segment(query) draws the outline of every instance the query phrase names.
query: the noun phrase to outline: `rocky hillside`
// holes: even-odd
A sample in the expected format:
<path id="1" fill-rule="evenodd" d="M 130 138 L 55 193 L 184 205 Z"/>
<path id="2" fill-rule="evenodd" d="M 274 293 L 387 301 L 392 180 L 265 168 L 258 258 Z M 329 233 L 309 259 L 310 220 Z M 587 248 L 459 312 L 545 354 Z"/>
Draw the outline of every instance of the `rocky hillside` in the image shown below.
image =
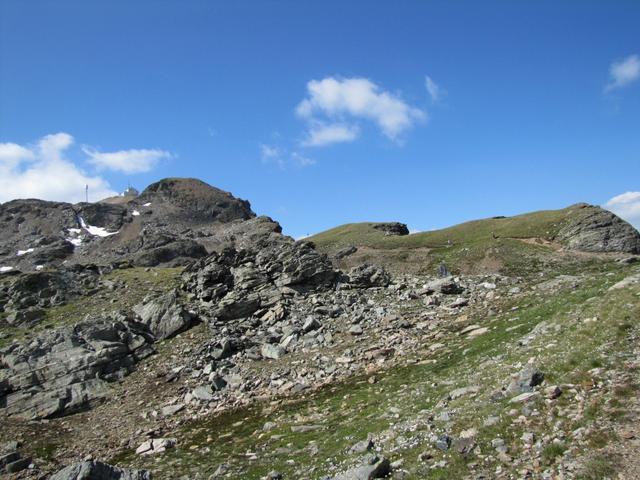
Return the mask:
<path id="1" fill-rule="evenodd" d="M 255 226 L 244 221 L 255 218 L 249 203 L 195 179 L 164 179 L 149 186 L 137 197 L 123 197 L 123 201 L 116 204 L 109 202 L 70 204 L 37 200 L 16 200 L 0 205 L 0 267 L 6 271 L 13 268 L 25 271 L 35 271 L 60 265 L 98 263 L 104 265 L 116 262 L 142 266 L 165 265 L 169 266 L 184 265 L 194 259 L 203 257 L 216 246 L 229 241 L 231 235 L 225 231 L 232 228 L 234 237 L 250 234 Z M 265 222 L 270 230 L 279 230 L 279 225 L 262 218 L 255 228 L 263 229 Z"/>
<path id="2" fill-rule="evenodd" d="M 550 478 L 637 478 L 640 365 L 638 361 L 640 274 L 636 263 L 640 236 L 632 227 L 606 211 L 580 204 L 564 210 L 477 221 L 436 232 L 410 235 L 401 223 L 347 225 L 298 243 L 283 235 L 277 222 L 253 214 L 248 203 L 194 179 L 165 179 L 150 186 L 137 197 L 115 202 L 73 205 L 20 199 L 1 206 L 0 332 L 0 473 L 10 478 L 191 479 Z"/>

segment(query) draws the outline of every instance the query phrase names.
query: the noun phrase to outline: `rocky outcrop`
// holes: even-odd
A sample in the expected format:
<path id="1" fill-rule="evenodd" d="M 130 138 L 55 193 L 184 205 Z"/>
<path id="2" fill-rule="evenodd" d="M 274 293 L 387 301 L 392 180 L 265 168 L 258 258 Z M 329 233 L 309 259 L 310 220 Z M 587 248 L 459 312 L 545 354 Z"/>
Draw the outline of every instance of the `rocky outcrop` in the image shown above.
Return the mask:
<path id="1" fill-rule="evenodd" d="M 563 227 L 559 232 L 556 239 L 571 249 L 590 252 L 620 252 L 636 254 L 640 253 L 640 233 L 632 226 L 614 214 L 601 208 L 584 204 L 571 207 L 577 211 L 568 224 Z"/>
<path id="2" fill-rule="evenodd" d="M 287 293 L 302 292 L 331 286 L 337 276 L 326 256 L 317 252 L 312 244 L 304 242 L 295 243 L 287 237 L 280 236 L 277 240 L 270 237 L 251 249 L 239 250 L 228 248 L 219 253 L 215 253 L 189 266 L 183 274 L 184 288 L 204 306 L 207 314 L 222 320 L 246 317 L 260 309 L 272 307 Z"/>
<path id="3" fill-rule="evenodd" d="M 177 300 L 177 292 L 173 291 L 162 296 L 150 299 L 134 307 L 134 311 L 138 316 L 137 320 L 147 327 L 156 340 L 161 340 L 169 338 L 186 329 L 190 326 L 194 320 L 194 316 L 185 309 Z"/>
<path id="4" fill-rule="evenodd" d="M 373 228 L 382 231 L 385 235 L 390 236 L 401 236 L 408 235 L 409 231 L 407 225 L 402 223 L 396 222 L 387 222 L 385 223 L 377 223 L 373 225 Z"/>
<path id="5" fill-rule="evenodd" d="M 152 474 L 145 470 L 130 470 L 117 467 L 97 461 L 87 461 L 68 466 L 51 476 L 49 480 L 152 480 Z"/>
<path id="6" fill-rule="evenodd" d="M 129 374 L 139 360 L 153 353 L 151 343 L 153 339 L 143 326 L 121 315 L 113 315 L 107 318 L 87 320 L 75 326 L 65 327 L 39 335 L 28 344 L 13 344 L 0 350 L 0 408 L 7 414 L 29 419 L 45 418 L 67 414 L 81 409 L 106 395 L 108 382 L 115 381 Z"/>
<path id="7" fill-rule="evenodd" d="M 89 290 L 99 285 L 98 269 L 89 267 L 80 269 L 70 270 L 42 271 L 18 275 L 13 282 L 6 283 L 4 287 L 0 287 L 0 312 L 7 313 L 6 321 L 13 326 L 28 326 L 32 321 L 41 319 L 44 314 L 42 309 L 64 304 L 70 300 L 84 294 Z"/>

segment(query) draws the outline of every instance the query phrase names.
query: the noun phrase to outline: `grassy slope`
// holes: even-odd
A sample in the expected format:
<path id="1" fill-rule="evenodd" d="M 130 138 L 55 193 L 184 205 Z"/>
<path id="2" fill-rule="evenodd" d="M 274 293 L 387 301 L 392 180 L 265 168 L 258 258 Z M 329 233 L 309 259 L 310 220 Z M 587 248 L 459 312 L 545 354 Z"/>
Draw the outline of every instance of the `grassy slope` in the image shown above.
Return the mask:
<path id="1" fill-rule="evenodd" d="M 492 218 L 468 222 L 440 230 L 413 234 L 405 236 L 387 236 L 373 227 L 375 223 L 360 223 L 343 225 L 308 238 L 323 252 L 331 254 L 346 246 L 354 245 L 360 249 L 357 254 L 338 262 L 340 267 L 347 268 L 362 262 L 378 263 L 393 271 L 417 273 L 435 273 L 439 264 L 444 262 L 453 273 L 479 273 L 496 272 L 521 275 L 538 272 L 542 269 L 557 264 L 558 258 L 554 251 L 558 246 L 551 243 L 565 224 L 590 210 L 574 206 L 559 210 L 540 211 L 506 218 Z"/>
<path id="2" fill-rule="evenodd" d="M 407 248 L 438 248 L 446 246 L 449 241 L 453 244 L 469 244 L 493 240 L 493 234 L 501 238 L 540 238 L 546 240 L 553 240 L 562 226 L 581 209 L 569 207 L 565 209 L 534 212 L 506 218 L 493 218 L 472 221 L 435 231 L 417 233 L 406 236 L 386 236 L 380 231 L 373 228 L 374 223 L 364 223 L 346 224 L 307 238 L 312 241 L 321 249 L 338 248 L 350 245 L 365 246 L 382 249 Z"/>

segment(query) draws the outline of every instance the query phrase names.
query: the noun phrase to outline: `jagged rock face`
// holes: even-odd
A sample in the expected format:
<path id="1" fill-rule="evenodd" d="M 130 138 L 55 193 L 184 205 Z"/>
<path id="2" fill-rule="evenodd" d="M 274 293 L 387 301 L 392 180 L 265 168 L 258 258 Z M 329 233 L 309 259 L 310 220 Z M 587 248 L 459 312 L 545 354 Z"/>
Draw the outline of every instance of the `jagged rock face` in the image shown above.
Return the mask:
<path id="1" fill-rule="evenodd" d="M 124 316 L 114 316 L 104 319 L 88 320 L 71 327 L 65 327 L 41 334 L 28 344 L 13 344 L 0 350 L 0 408 L 7 414 L 29 419 L 46 418 L 71 413 L 86 407 L 90 403 L 105 396 L 107 383 L 124 377 L 131 371 L 137 361 L 153 353 L 151 345 L 153 338 L 141 324 L 137 324 Z"/>
<path id="2" fill-rule="evenodd" d="M 333 284 L 336 274 L 326 256 L 317 252 L 311 243 L 303 242 L 295 243 L 286 237 L 280 236 L 278 242 L 272 237 L 266 238 L 252 249 L 242 250 L 228 248 L 219 253 L 215 253 L 195 263 L 186 269 L 183 275 L 185 289 L 204 304 L 208 314 L 221 320 L 239 318 L 248 316 L 260 309 L 273 306 L 287 293 L 294 291 L 308 291 L 318 288 L 327 288 Z M 272 242 L 267 245 L 263 242 Z"/>
<path id="3" fill-rule="evenodd" d="M 596 207 L 582 204 L 574 207 L 585 210 L 574 217 L 572 221 L 561 229 L 556 238 L 571 249 L 590 252 L 620 252 L 636 254 L 640 254 L 640 233 L 631 225 L 609 211 Z"/>
<path id="4" fill-rule="evenodd" d="M 50 477 L 50 480 L 152 480 L 151 474 L 145 470 L 130 470 L 117 467 L 97 461 L 86 461 L 84 462 L 68 466 Z"/>
<path id="5" fill-rule="evenodd" d="M 74 298 L 85 293 L 88 288 L 95 287 L 98 283 L 98 270 L 88 268 L 73 272 L 68 270 L 45 271 L 28 273 L 19 276 L 11 283 L 0 289 L 0 312 L 21 312 L 33 307 L 40 308 L 49 308 L 56 305 L 61 305 Z"/>
<path id="6" fill-rule="evenodd" d="M 390 236 L 401 236 L 408 235 L 409 231 L 407 225 L 402 223 L 396 222 L 388 222 L 386 223 L 378 223 L 373 225 L 373 228 L 383 231 L 385 235 Z"/>
<path id="7" fill-rule="evenodd" d="M 36 200 L 16 200 L 0 205 L 0 229 L 4 232 L 0 241 L 0 266 L 30 271 L 40 268 L 61 265 L 63 261 L 70 263 L 93 263 L 106 264 L 125 261 L 141 266 L 181 266 L 204 256 L 219 244 L 225 242 L 233 244 L 236 238 L 251 237 L 253 230 L 276 231 L 280 227 L 270 219 L 252 223 L 245 228 L 241 225 L 255 217 L 248 202 L 198 180 L 173 178 L 162 180 L 151 185 L 138 197 L 122 197 L 123 201 L 115 203 L 84 203 L 73 205 L 67 203 Z M 225 239 L 217 240 L 218 233 Z"/>

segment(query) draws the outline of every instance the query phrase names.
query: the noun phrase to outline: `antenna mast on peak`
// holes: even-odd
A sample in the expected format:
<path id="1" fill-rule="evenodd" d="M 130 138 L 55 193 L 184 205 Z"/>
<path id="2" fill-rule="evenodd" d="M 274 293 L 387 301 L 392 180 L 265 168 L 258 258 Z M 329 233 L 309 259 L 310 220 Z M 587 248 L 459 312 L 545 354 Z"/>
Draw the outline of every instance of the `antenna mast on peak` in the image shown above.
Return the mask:
<path id="1" fill-rule="evenodd" d="M 85 195 L 86 203 L 88 203 L 88 189 L 89 187 L 87 183 L 85 186 Z"/>

